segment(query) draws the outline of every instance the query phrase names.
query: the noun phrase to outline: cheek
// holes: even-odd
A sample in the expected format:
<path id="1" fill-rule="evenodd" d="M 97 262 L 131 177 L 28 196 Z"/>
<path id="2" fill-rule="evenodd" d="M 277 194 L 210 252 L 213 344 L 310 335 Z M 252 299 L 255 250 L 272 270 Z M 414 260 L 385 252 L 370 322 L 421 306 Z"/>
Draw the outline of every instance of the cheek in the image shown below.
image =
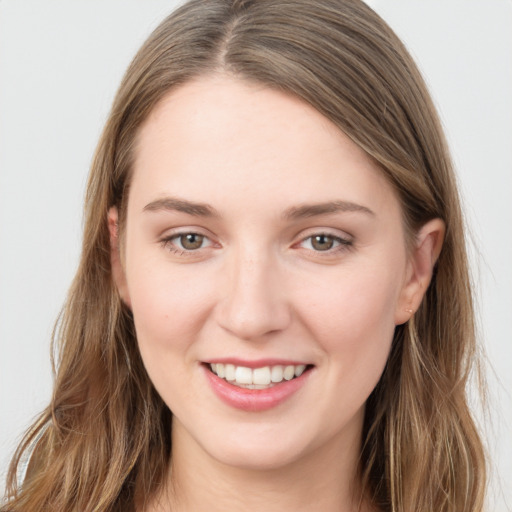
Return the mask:
<path id="1" fill-rule="evenodd" d="M 193 388 L 184 386 L 183 382 L 188 382 L 190 369 L 195 367 L 196 361 L 194 349 L 198 334 L 207 318 L 210 301 L 209 292 L 199 278 L 190 279 L 190 272 L 185 273 L 176 268 L 170 269 L 168 264 L 150 259 L 143 261 L 133 259 L 131 267 L 127 267 L 129 277 L 128 284 L 135 327 L 139 349 L 144 365 L 153 384 L 165 403 L 173 410 L 180 410 L 188 403 L 196 403 L 198 399 Z"/>
<path id="2" fill-rule="evenodd" d="M 346 379 L 350 375 L 367 375 L 374 385 L 378 380 L 387 360 L 395 327 L 394 318 L 395 306 L 399 293 L 399 276 L 389 272 L 381 272 L 378 267 L 367 266 L 363 272 L 357 271 L 346 273 L 324 282 L 324 286 L 312 286 L 308 294 L 304 296 L 303 307 L 305 322 L 323 351 Z"/>
<path id="3" fill-rule="evenodd" d="M 172 268 L 164 262 L 148 260 L 144 262 L 134 260 L 128 270 L 128 286 L 139 346 L 144 360 L 149 364 L 153 358 L 157 364 L 159 359 L 185 353 L 208 316 L 211 293 L 203 279 L 190 279 L 190 271 Z"/>

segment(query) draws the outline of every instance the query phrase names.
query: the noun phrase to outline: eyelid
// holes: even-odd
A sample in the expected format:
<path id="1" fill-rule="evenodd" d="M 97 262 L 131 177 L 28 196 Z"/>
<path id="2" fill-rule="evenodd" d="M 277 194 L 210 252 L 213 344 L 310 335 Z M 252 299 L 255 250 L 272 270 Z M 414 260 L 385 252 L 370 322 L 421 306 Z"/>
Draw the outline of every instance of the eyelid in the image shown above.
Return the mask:
<path id="1" fill-rule="evenodd" d="M 187 256 L 196 256 L 201 252 L 216 246 L 221 246 L 214 239 L 214 237 L 205 229 L 194 226 L 183 226 L 178 228 L 174 228 L 167 231 L 163 235 L 159 237 L 158 242 L 166 249 L 175 254 Z M 205 247 L 201 247 L 197 249 L 190 249 L 188 250 L 175 245 L 174 240 L 182 236 L 188 235 L 189 234 L 199 235 L 209 242 Z"/>
<path id="2" fill-rule="evenodd" d="M 303 231 L 297 236 L 298 241 L 293 244 L 293 247 L 301 248 L 320 256 L 328 256 L 339 251 L 347 250 L 352 248 L 354 243 L 354 237 L 340 230 L 331 228 L 310 228 L 310 229 Z M 324 251 L 316 250 L 313 248 L 306 248 L 301 246 L 308 240 L 310 240 L 316 236 L 325 236 L 331 238 L 338 243 L 334 247 Z"/>
<path id="3" fill-rule="evenodd" d="M 216 237 L 211 231 L 202 227 L 193 225 L 185 225 L 181 226 L 175 227 L 162 230 L 161 235 L 157 235 L 159 240 L 170 239 L 179 236 L 189 234 L 195 234 L 203 236 L 213 241 Z"/>
<path id="4" fill-rule="evenodd" d="M 300 241 L 310 237 L 315 236 L 321 235 L 328 236 L 351 242 L 355 241 L 354 240 L 354 236 L 346 231 L 336 228 L 322 227 L 318 227 L 308 228 L 300 231 L 294 238 Z"/>
<path id="5" fill-rule="evenodd" d="M 214 236 L 206 229 L 195 226 L 182 226 L 166 231 L 158 240 L 161 245 L 171 252 L 177 254 L 187 256 L 196 256 L 205 250 L 222 246 L 216 241 Z M 327 256 L 337 252 L 352 248 L 354 241 L 354 237 L 343 231 L 333 228 L 310 228 L 301 232 L 295 237 L 296 241 L 292 244 L 292 248 L 301 248 L 305 250 L 316 254 L 320 256 Z M 207 242 L 206 246 L 195 249 L 189 249 L 181 248 L 174 243 L 175 239 L 189 234 L 194 234 L 203 237 Z M 323 236 L 331 238 L 336 242 L 335 246 L 324 251 L 303 247 L 303 245 L 307 240 L 311 240 L 314 236 Z"/>

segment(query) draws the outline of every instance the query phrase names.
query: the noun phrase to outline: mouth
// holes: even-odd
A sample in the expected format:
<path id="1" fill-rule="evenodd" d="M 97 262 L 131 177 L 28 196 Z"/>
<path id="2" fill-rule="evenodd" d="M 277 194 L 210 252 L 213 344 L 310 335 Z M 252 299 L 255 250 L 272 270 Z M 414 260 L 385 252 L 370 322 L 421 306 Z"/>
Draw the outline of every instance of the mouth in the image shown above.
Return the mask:
<path id="1" fill-rule="evenodd" d="M 202 366 L 210 388 L 219 399 L 232 408 L 247 412 L 261 412 L 272 409 L 288 401 L 302 389 L 307 386 L 315 366 L 311 364 L 306 364 L 296 361 L 271 360 L 249 361 L 231 360 L 203 362 Z"/>
<path id="2" fill-rule="evenodd" d="M 299 364 L 295 365 L 291 364 L 287 365 L 270 365 L 253 368 L 227 363 L 211 363 L 206 365 L 210 372 L 232 385 L 237 387 L 254 390 L 260 390 L 269 389 L 279 384 L 296 379 L 311 369 L 314 365 Z"/>

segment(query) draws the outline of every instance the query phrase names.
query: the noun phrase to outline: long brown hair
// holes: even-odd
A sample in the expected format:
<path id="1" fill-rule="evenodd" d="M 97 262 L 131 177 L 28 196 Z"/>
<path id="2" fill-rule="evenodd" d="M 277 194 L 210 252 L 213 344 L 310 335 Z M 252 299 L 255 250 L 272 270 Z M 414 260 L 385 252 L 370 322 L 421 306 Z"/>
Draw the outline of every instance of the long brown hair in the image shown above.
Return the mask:
<path id="1" fill-rule="evenodd" d="M 332 121 L 377 163 L 401 199 L 404 220 L 409 238 L 428 220 L 441 217 L 447 227 L 444 245 L 429 288 L 417 313 L 407 324 L 397 327 L 389 360 L 381 379 L 367 402 L 360 464 L 364 493 L 380 510 L 398 512 L 475 512 L 483 509 L 485 478 L 484 452 L 466 401 L 467 380 L 475 358 L 474 318 L 461 212 L 452 166 L 438 117 L 423 80 L 408 52 L 390 28 L 363 2 L 351 0 L 191 0 L 162 22 L 136 55 L 120 86 L 92 164 L 85 202 L 85 226 L 81 262 L 54 338 L 57 356 L 55 388 L 51 403 L 23 440 L 10 466 L 5 511 L 129 511 L 159 490 L 167 471 L 171 455 L 170 426 L 173 417 L 151 384 L 139 355 L 131 312 L 122 304 L 112 278 L 107 212 L 112 205 L 118 206 L 122 227 L 134 153 L 134 141 L 141 124 L 163 96 L 178 85 L 207 74 L 224 73 L 284 91 L 302 99 Z M 28 470 L 22 484 L 15 477 L 24 457 L 29 457 Z"/>

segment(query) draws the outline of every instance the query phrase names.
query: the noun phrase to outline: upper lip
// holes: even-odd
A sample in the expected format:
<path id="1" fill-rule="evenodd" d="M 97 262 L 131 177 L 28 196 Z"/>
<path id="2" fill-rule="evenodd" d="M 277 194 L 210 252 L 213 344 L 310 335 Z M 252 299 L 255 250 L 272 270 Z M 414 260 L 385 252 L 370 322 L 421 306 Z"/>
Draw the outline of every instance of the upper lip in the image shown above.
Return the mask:
<path id="1" fill-rule="evenodd" d="M 290 359 L 272 358 L 268 358 L 253 360 L 247 360 L 239 358 L 228 357 L 226 358 L 213 358 L 203 362 L 207 364 L 232 364 L 236 366 L 251 368 L 257 368 L 269 366 L 278 366 L 276 365 L 288 366 L 309 365 L 310 363 L 303 361 L 299 361 Z"/>

